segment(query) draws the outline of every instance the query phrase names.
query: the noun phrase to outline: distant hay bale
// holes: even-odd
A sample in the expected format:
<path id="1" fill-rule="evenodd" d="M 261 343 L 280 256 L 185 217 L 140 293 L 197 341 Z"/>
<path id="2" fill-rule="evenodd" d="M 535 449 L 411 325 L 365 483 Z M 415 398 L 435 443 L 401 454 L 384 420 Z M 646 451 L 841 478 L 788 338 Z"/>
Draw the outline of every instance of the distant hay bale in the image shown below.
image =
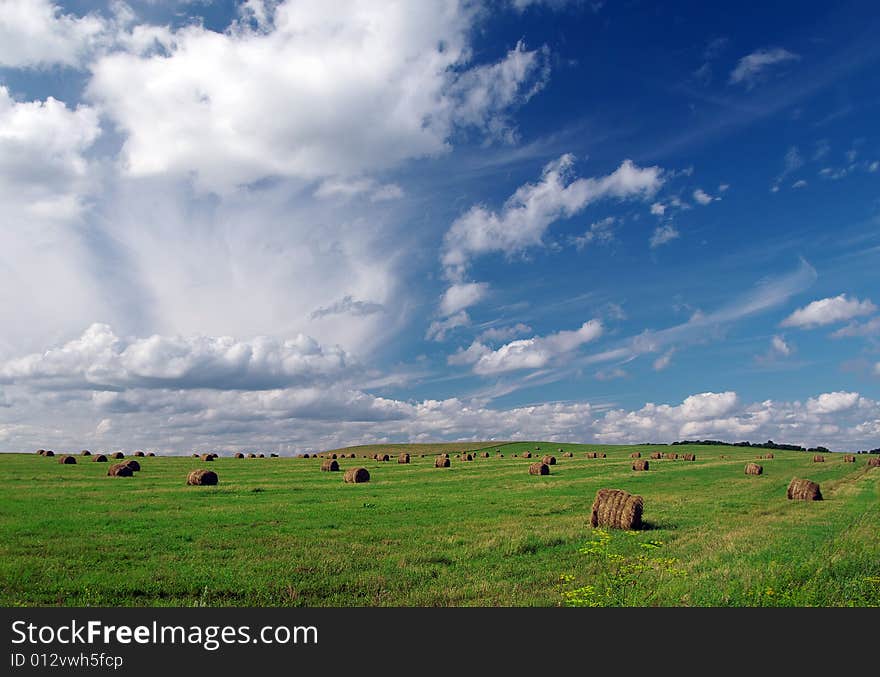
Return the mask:
<path id="1" fill-rule="evenodd" d="M 327 459 L 322 461 L 320 468 L 321 471 L 339 471 L 340 468 L 338 462 L 334 459 Z"/>
<path id="2" fill-rule="evenodd" d="M 593 528 L 605 527 L 629 530 L 639 530 L 642 526 L 643 498 L 618 489 L 600 489 L 597 493 L 591 509 L 590 523 Z"/>
<path id="3" fill-rule="evenodd" d="M 337 459 L 337 455 L 336 453 L 332 453 L 330 456 L 331 459 Z"/>
<path id="4" fill-rule="evenodd" d="M 241 452 L 237 452 L 234 454 L 234 458 L 238 459 L 242 459 L 245 458 L 244 454 Z M 308 453 L 304 456 L 307 458 L 308 457 Z"/>
<path id="5" fill-rule="evenodd" d="M 186 484 L 189 486 L 210 486 L 217 485 L 219 480 L 217 473 L 211 470 L 203 469 L 198 469 L 189 473 L 187 477 Z"/>
<path id="6" fill-rule="evenodd" d="M 846 463 L 855 463 L 856 459 L 854 455 L 846 454 L 845 454 L 842 460 Z"/>
<path id="7" fill-rule="evenodd" d="M 259 455 L 258 453 L 258 458 L 265 458 L 265 454 L 264 453 L 260 453 Z"/>
<path id="8" fill-rule="evenodd" d="M 193 458 L 200 458 L 200 455 L 197 453 L 192 453 L 191 456 Z"/>
<path id="9" fill-rule="evenodd" d="M 540 446 L 537 446 L 536 445 L 535 450 L 539 450 L 541 449 Z"/>
<path id="10" fill-rule="evenodd" d="M 367 469 L 363 467 L 357 467 L 355 468 L 351 468 L 345 471 L 344 476 L 344 483 L 365 483 L 370 481 L 370 475 Z"/>
<path id="11" fill-rule="evenodd" d="M 513 454 L 513 457 L 516 458 L 519 456 L 517 454 Z"/>
<path id="12" fill-rule="evenodd" d="M 142 451 L 135 451 L 133 455 L 136 457 L 145 457 L 145 453 Z"/>
<path id="13" fill-rule="evenodd" d="M 376 459 L 378 461 L 383 462 L 387 462 L 390 460 L 390 456 L 387 454 L 377 454 Z"/>
<path id="14" fill-rule="evenodd" d="M 304 453 L 301 457 L 306 459 L 311 457 L 310 456 L 308 453 Z"/>
<path id="15" fill-rule="evenodd" d="M 631 467 L 633 471 L 649 471 L 649 464 L 648 460 L 634 460 Z"/>
<path id="16" fill-rule="evenodd" d="M 771 452 L 764 455 L 764 459 L 774 459 L 774 454 Z"/>
<path id="17" fill-rule="evenodd" d="M 52 457 L 55 455 L 53 451 L 51 450 L 45 450 L 42 455 L 45 457 Z"/>
<path id="18" fill-rule="evenodd" d="M 573 458 L 574 455 L 573 452 L 568 451 L 570 452 L 564 452 L 562 453 L 562 457 L 567 458 Z"/>
<path id="19" fill-rule="evenodd" d="M 880 467 L 880 458 L 869 458 L 867 462 L 867 466 L 870 467 Z"/>
<path id="20" fill-rule="evenodd" d="M 638 459 L 641 458 L 641 453 L 637 451 L 636 452 L 632 452 L 630 455 L 630 457 L 634 459 Z"/>
<path id="21" fill-rule="evenodd" d="M 598 458 L 598 456 L 597 452 L 587 452 L 584 456 L 588 459 L 593 459 Z"/>
<path id="22" fill-rule="evenodd" d="M 790 483 L 787 489 L 787 498 L 791 500 L 822 500 L 819 484 L 806 479 L 793 478 Z"/>
<path id="23" fill-rule="evenodd" d="M 450 467 L 450 458 L 446 455 L 440 455 L 435 458 L 434 467 L 437 468 L 441 468 Z"/>
<path id="24" fill-rule="evenodd" d="M 270 453 L 270 457 L 275 458 L 279 457 L 279 454 L 275 453 Z"/>
<path id="25" fill-rule="evenodd" d="M 248 458 L 256 458 L 256 454 L 252 453 L 248 453 L 246 456 Z"/>
<path id="26" fill-rule="evenodd" d="M 398 464 L 409 464 L 410 462 L 410 457 L 409 453 L 401 453 L 398 457 L 398 461 L 397 459 Z"/>
<path id="27" fill-rule="evenodd" d="M 157 455 L 153 452 L 148 452 L 147 455 L 149 457 L 154 457 Z"/>
<path id="28" fill-rule="evenodd" d="M 818 454 L 813 456 L 813 462 L 815 463 L 820 462 L 824 462 L 825 460 L 824 456 Z"/>
<path id="29" fill-rule="evenodd" d="M 650 459 L 655 460 L 661 459 L 662 457 L 662 453 L 660 452 L 654 452 L 650 454 Z"/>
<path id="30" fill-rule="evenodd" d="M 107 476 L 122 477 L 132 477 L 135 471 L 125 463 L 119 463 L 113 464 L 108 468 Z"/>
<path id="31" fill-rule="evenodd" d="M 88 450 L 82 450 L 80 453 L 81 456 L 91 456 L 91 452 Z"/>
<path id="32" fill-rule="evenodd" d="M 521 453 L 521 457 L 524 458 L 528 459 L 532 456 L 531 452 L 528 451 Z"/>
<path id="33" fill-rule="evenodd" d="M 696 458 L 695 454 L 691 453 L 686 453 L 688 454 L 683 454 L 682 458 L 686 461 L 694 461 L 697 459 Z"/>
<path id="34" fill-rule="evenodd" d="M 763 472 L 763 468 L 762 466 L 752 462 L 745 465 L 745 471 L 744 471 L 746 475 L 761 475 Z"/>
<path id="35" fill-rule="evenodd" d="M 447 452 L 440 452 L 439 456 L 440 456 L 444 457 L 449 458 L 449 453 Z"/>
<path id="36" fill-rule="evenodd" d="M 462 461 L 472 461 L 474 460 L 473 456 L 469 453 L 462 453 L 461 458 Z"/>
<path id="37" fill-rule="evenodd" d="M 603 459 L 607 458 L 607 454 L 605 453 L 599 453 L 597 456 L 597 458 L 601 458 Z"/>
<path id="38" fill-rule="evenodd" d="M 546 455 L 542 458 L 542 462 L 547 465 L 555 465 L 557 462 L 555 457 L 551 455 Z"/>
<path id="39" fill-rule="evenodd" d="M 106 455 L 102 454 L 97 454 L 92 457 L 92 461 L 95 462 L 108 462 L 108 459 Z"/>
<path id="40" fill-rule="evenodd" d="M 484 452 L 480 455 L 484 458 L 489 458 L 490 456 L 489 452 Z"/>
<path id="41" fill-rule="evenodd" d="M 673 452 L 668 452 L 665 454 L 665 458 L 669 460 L 677 460 L 678 458 L 678 454 Z"/>
<path id="42" fill-rule="evenodd" d="M 529 471 L 528 469 L 530 475 L 549 475 L 550 473 L 549 465 L 543 462 L 538 461 L 529 465 Z"/>
<path id="43" fill-rule="evenodd" d="M 504 454 L 499 454 L 498 458 L 499 457 L 500 458 L 504 458 Z"/>
<path id="44" fill-rule="evenodd" d="M 36 454 L 41 456 L 45 455 L 46 450 L 42 449 L 38 449 L 37 451 L 36 449 Z"/>
<path id="45" fill-rule="evenodd" d="M 563 448 L 558 448 L 557 451 L 559 453 L 563 453 Z"/>
<path id="46" fill-rule="evenodd" d="M 355 459 L 356 458 L 356 454 L 354 453 L 350 453 L 348 457 L 351 459 Z"/>
<path id="47" fill-rule="evenodd" d="M 214 458 L 213 454 L 208 453 L 206 454 L 202 454 L 200 457 L 202 461 L 209 462 L 213 462 Z"/>
<path id="48" fill-rule="evenodd" d="M 125 457 L 124 453 L 120 451 L 111 454 L 111 458 L 116 459 L 121 459 Z"/>
<path id="49" fill-rule="evenodd" d="M 58 460 L 59 464 L 76 464 L 76 458 L 71 455 L 61 455 Z"/>
<path id="50" fill-rule="evenodd" d="M 137 472 L 141 470 L 141 467 L 138 461 L 130 459 L 126 461 L 125 460 L 124 465 L 128 466 L 133 472 Z"/>

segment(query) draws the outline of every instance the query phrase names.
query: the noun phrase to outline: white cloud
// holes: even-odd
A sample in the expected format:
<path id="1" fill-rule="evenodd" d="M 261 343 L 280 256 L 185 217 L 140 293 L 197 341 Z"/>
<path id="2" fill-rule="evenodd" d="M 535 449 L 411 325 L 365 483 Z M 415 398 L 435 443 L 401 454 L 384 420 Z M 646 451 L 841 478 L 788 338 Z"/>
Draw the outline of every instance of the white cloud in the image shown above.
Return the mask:
<path id="1" fill-rule="evenodd" d="M 674 349 L 671 349 L 656 359 L 653 363 L 653 369 L 656 371 L 661 371 L 666 369 L 671 363 L 674 352 Z"/>
<path id="2" fill-rule="evenodd" d="M 622 378 L 626 378 L 628 375 L 626 371 L 618 367 L 602 369 L 595 373 L 595 379 L 602 381 L 607 381 Z"/>
<path id="3" fill-rule="evenodd" d="M 403 196 L 403 190 L 396 184 L 380 184 L 373 179 L 369 178 L 346 179 L 342 178 L 333 178 L 322 181 L 314 193 L 315 197 L 322 199 L 340 198 L 347 199 L 369 193 L 371 201 L 380 201 L 399 198 Z"/>
<path id="4" fill-rule="evenodd" d="M 491 342 L 506 341 L 510 339 L 530 332 L 533 328 L 521 322 L 511 326 L 501 327 L 492 327 L 484 331 L 477 337 L 477 341 L 486 341 Z"/>
<path id="5" fill-rule="evenodd" d="M 869 164 L 868 169 L 869 172 L 873 173 L 877 172 L 880 167 L 880 161 L 874 161 Z"/>
<path id="6" fill-rule="evenodd" d="M 773 48 L 771 49 L 760 49 L 740 59 L 737 65 L 731 73 L 730 78 L 730 83 L 741 83 L 750 88 L 756 84 L 766 73 L 768 69 L 775 65 L 798 60 L 800 56 L 782 48 Z"/>
<path id="7" fill-rule="evenodd" d="M 303 334 L 282 341 L 267 337 L 258 337 L 248 341 L 241 341 L 228 337 L 168 337 L 156 335 L 140 339 L 119 338 L 108 325 L 94 324 L 85 331 L 82 336 L 59 347 L 0 363 L 0 382 L 25 383 L 44 388 L 73 388 L 107 390 L 129 387 L 148 388 L 176 388 L 261 389 L 296 383 L 307 383 L 332 376 L 337 377 L 356 366 L 348 355 L 339 347 L 325 348 Z"/>
<path id="8" fill-rule="evenodd" d="M 847 410 L 853 407 L 858 403 L 860 398 L 859 393 L 855 392 L 833 392 L 829 393 L 824 393 L 815 398 L 808 399 L 806 405 L 807 411 L 818 414 L 831 414 Z"/>
<path id="9" fill-rule="evenodd" d="M 806 187 L 808 184 L 806 180 L 801 179 L 794 182 L 791 187 L 794 189 L 798 189 Z"/>
<path id="10" fill-rule="evenodd" d="M 0 67 L 45 67 L 56 65 L 78 67 L 93 48 L 100 43 L 107 28 L 106 20 L 96 15 L 78 16 L 66 13 L 57 5 L 48 0 L 0 0 Z"/>
<path id="11" fill-rule="evenodd" d="M 653 215 L 663 216 L 666 210 L 666 206 L 660 202 L 656 202 L 651 205 L 650 209 L 650 213 Z"/>
<path id="12" fill-rule="evenodd" d="M 725 192 L 729 189 L 730 185 L 726 183 L 722 183 L 721 185 L 720 183 L 718 188 L 719 192 Z"/>
<path id="13" fill-rule="evenodd" d="M 720 200 L 720 197 L 714 197 L 708 194 L 704 191 L 698 187 L 693 193 L 693 197 L 695 201 L 702 205 L 707 205 L 716 200 Z"/>
<path id="14" fill-rule="evenodd" d="M 355 300 L 352 296 L 348 295 L 328 306 L 318 308 L 309 315 L 313 320 L 331 315 L 347 315 L 359 317 L 384 312 L 386 308 L 381 304 L 369 301 Z"/>
<path id="15" fill-rule="evenodd" d="M 651 249 L 656 248 L 673 240 L 681 236 L 678 231 L 672 224 L 666 224 L 655 228 L 649 241 Z"/>
<path id="16" fill-rule="evenodd" d="M 112 420 L 108 418 L 104 418 L 96 425 L 95 432 L 96 436 L 100 437 L 104 435 L 112 429 Z"/>
<path id="17" fill-rule="evenodd" d="M 653 195 L 663 183 L 662 170 L 658 167 L 640 168 L 627 159 L 612 173 L 601 178 L 573 179 L 574 155 L 567 154 L 545 165 L 539 183 L 521 185 L 497 213 L 481 205 L 475 206 L 454 222 L 445 236 L 442 261 L 448 275 L 454 279 L 460 279 L 471 257 L 492 252 L 501 252 L 509 255 L 542 244 L 542 239 L 549 226 L 556 220 L 573 216 L 590 204 L 602 198 L 647 198 Z"/>
<path id="18" fill-rule="evenodd" d="M 876 317 L 862 323 L 854 322 L 842 328 L 837 330 L 830 335 L 834 338 L 872 336 L 880 335 L 880 317 Z"/>
<path id="19" fill-rule="evenodd" d="M 781 322 L 780 326 L 788 326 L 806 328 L 811 328 L 848 320 L 859 316 L 870 315 L 878 309 L 868 298 L 862 301 L 856 298 L 849 299 L 844 293 L 839 295 L 814 301 L 802 308 L 796 310 Z"/>
<path id="20" fill-rule="evenodd" d="M 554 360 L 570 353 L 582 345 L 598 338 L 603 332 L 603 327 L 600 321 L 595 319 L 584 323 L 579 329 L 571 331 L 566 330 L 542 337 L 514 340 L 493 351 L 486 352 L 472 345 L 468 350 L 471 357 L 479 355 L 473 367 L 475 374 L 488 375 L 524 369 L 536 369 L 546 366 Z"/>
<path id="21" fill-rule="evenodd" d="M 616 221 L 615 217 L 609 216 L 591 224 L 589 228 L 583 235 L 572 238 L 572 242 L 574 243 L 577 250 L 580 251 L 590 244 L 594 242 L 606 244 L 614 240 L 614 234 L 613 227 Z"/>
<path id="22" fill-rule="evenodd" d="M 448 333 L 455 328 L 469 326 L 470 324 L 470 317 L 466 311 L 461 311 L 451 316 L 441 320 L 432 321 L 425 335 L 426 340 L 440 341 L 444 341 Z"/>
<path id="23" fill-rule="evenodd" d="M 774 335 L 771 340 L 771 350 L 776 354 L 785 357 L 791 356 L 792 351 L 791 346 L 787 343 L 783 337 L 776 335 Z"/>
<path id="24" fill-rule="evenodd" d="M 485 297 L 488 292 L 488 283 L 455 283 L 449 287 L 441 298 L 440 307 L 441 314 L 445 316 L 449 316 L 476 304 Z"/>
<path id="25" fill-rule="evenodd" d="M 701 420 L 721 417 L 727 414 L 735 408 L 738 401 L 737 394 L 731 391 L 720 393 L 707 392 L 689 396 L 683 402 L 680 409 L 682 416 L 689 420 Z"/>
<path id="26" fill-rule="evenodd" d="M 193 176 L 199 188 L 224 194 L 267 177 L 292 177 L 306 180 L 355 177 L 397 165 L 404 160 L 447 152 L 452 131 L 464 125 L 491 134 L 511 131 L 506 111 L 528 99 L 547 78 L 545 52 L 528 51 L 520 44 L 497 63 L 473 66 L 469 41 L 476 8 L 439 1 L 380 5 L 347 0 L 332 2 L 280 2 L 259 26 L 250 21 L 237 22 L 222 34 L 191 23 L 172 32 L 164 49 L 143 54 L 132 49 L 105 53 L 92 63 L 88 93 L 124 136 L 122 163 L 129 176 Z"/>

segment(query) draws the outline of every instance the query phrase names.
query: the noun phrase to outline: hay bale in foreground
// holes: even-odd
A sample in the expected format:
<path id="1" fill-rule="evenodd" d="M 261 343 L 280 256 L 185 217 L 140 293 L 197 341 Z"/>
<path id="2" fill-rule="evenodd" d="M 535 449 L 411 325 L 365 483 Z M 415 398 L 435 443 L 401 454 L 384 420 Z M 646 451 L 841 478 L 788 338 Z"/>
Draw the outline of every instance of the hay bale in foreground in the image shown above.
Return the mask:
<path id="1" fill-rule="evenodd" d="M 793 478 L 790 483 L 787 489 L 787 498 L 790 500 L 822 500 L 822 497 L 819 484 L 806 479 Z"/>
<path id="2" fill-rule="evenodd" d="M 867 464 L 868 467 L 880 467 L 880 458 L 869 458 Z"/>
<path id="3" fill-rule="evenodd" d="M 450 467 L 450 460 L 448 456 L 444 454 L 435 458 L 434 467 L 437 468 L 443 468 Z"/>
<path id="4" fill-rule="evenodd" d="M 234 458 L 238 459 L 242 459 L 245 458 L 244 454 L 240 452 L 238 452 L 234 454 Z M 305 457 L 308 458 L 308 454 L 306 454 Z"/>
<path id="5" fill-rule="evenodd" d="M 558 462 L 557 461 L 555 457 L 551 455 L 546 455 L 542 458 L 542 462 L 547 465 L 554 465 Z"/>
<path id="6" fill-rule="evenodd" d="M 338 463 L 335 459 L 326 459 L 322 461 L 320 468 L 321 471 L 339 471 L 340 467 Z"/>
<path id="7" fill-rule="evenodd" d="M 217 473 L 211 470 L 203 469 L 198 469 L 189 473 L 186 481 L 186 485 L 191 486 L 210 486 L 217 485 L 219 480 Z"/>
<path id="8" fill-rule="evenodd" d="M 209 454 L 202 454 L 200 457 L 202 461 L 209 462 L 213 462 L 214 458 L 213 454 L 207 453 Z"/>
<path id="9" fill-rule="evenodd" d="M 845 454 L 842 460 L 846 463 L 855 463 L 856 459 L 855 460 L 855 455 Z"/>
<path id="10" fill-rule="evenodd" d="M 650 454 L 650 459 L 655 460 L 663 459 L 662 458 L 662 453 L 660 452 L 654 452 Z"/>
<path id="11" fill-rule="evenodd" d="M 688 461 L 694 461 L 697 459 L 696 458 L 695 454 L 691 453 L 686 453 L 688 454 L 683 454 L 683 460 Z"/>
<path id="12" fill-rule="evenodd" d="M 98 454 L 94 456 L 93 455 L 92 460 L 94 462 L 108 462 L 108 459 L 106 455 L 102 454 Z"/>
<path id="13" fill-rule="evenodd" d="M 763 468 L 762 466 L 752 462 L 746 464 L 744 471 L 746 475 L 761 475 L 763 472 Z"/>
<path id="14" fill-rule="evenodd" d="M 630 530 L 638 530 L 642 527 L 643 498 L 618 489 L 600 489 L 597 493 L 591 509 L 590 523 L 593 528 L 600 527 L 606 527 Z"/>
<path id="15" fill-rule="evenodd" d="M 549 475 L 550 473 L 549 465 L 543 462 L 536 462 L 529 465 L 529 475 Z"/>
<path id="16" fill-rule="evenodd" d="M 134 472 L 127 464 L 123 463 L 117 463 L 119 464 L 114 464 L 109 467 L 107 475 L 117 477 L 133 477 Z"/>
<path id="17" fill-rule="evenodd" d="M 524 458 L 528 459 L 532 456 L 531 452 L 526 451 L 521 454 L 521 457 Z"/>
<path id="18" fill-rule="evenodd" d="M 636 452 L 632 452 L 630 455 L 630 457 L 634 459 L 638 459 L 641 458 L 641 453 L 637 451 Z"/>
<path id="19" fill-rule="evenodd" d="M 76 458 L 71 455 L 61 455 L 58 460 L 59 464 L 76 464 Z"/>
<path id="20" fill-rule="evenodd" d="M 121 459 L 125 457 L 124 453 L 120 451 L 118 451 L 112 454 L 111 453 L 111 458 L 116 459 Z"/>
<path id="21" fill-rule="evenodd" d="M 145 457 L 145 453 L 142 451 L 135 451 L 133 455 L 136 457 Z"/>
<path id="22" fill-rule="evenodd" d="M 370 481 L 370 475 L 367 469 L 363 467 L 357 467 L 355 468 L 351 468 L 345 471 L 344 476 L 344 483 L 365 483 Z"/>
<path id="23" fill-rule="evenodd" d="M 820 462 L 824 462 L 825 460 L 824 456 L 820 455 L 816 454 L 818 455 L 814 455 L 812 459 L 814 463 Z"/>
<path id="24" fill-rule="evenodd" d="M 635 460 L 632 464 L 632 471 L 649 471 L 649 464 L 648 460 Z"/>
<path id="25" fill-rule="evenodd" d="M 407 453 L 401 453 L 398 457 L 398 461 L 397 459 L 398 464 L 409 464 L 410 462 L 410 455 Z"/>
<path id="26" fill-rule="evenodd" d="M 88 450 L 82 450 L 80 453 L 81 456 L 91 456 L 91 452 Z"/>
<path id="27" fill-rule="evenodd" d="M 128 466 L 133 472 L 137 472 L 141 470 L 141 467 L 137 460 L 130 459 L 126 461 L 125 460 L 124 465 Z"/>

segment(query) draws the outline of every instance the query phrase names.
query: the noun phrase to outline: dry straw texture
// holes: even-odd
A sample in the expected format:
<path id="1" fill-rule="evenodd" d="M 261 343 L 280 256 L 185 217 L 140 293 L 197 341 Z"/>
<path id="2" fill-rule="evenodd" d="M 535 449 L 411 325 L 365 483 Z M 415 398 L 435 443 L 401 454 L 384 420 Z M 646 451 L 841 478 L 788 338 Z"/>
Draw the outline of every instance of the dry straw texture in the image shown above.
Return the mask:
<path id="1" fill-rule="evenodd" d="M 880 458 L 869 458 L 867 463 L 868 467 L 880 467 Z"/>
<path id="2" fill-rule="evenodd" d="M 133 455 L 136 457 L 145 457 L 145 453 L 142 451 L 135 451 Z"/>
<path id="3" fill-rule="evenodd" d="M 203 469 L 198 469 L 189 473 L 185 484 L 195 486 L 203 486 L 218 485 L 218 476 L 214 471 Z"/>
<path id="4" fill-rule="evenodd" d="M 461 460 L 466 461 L 473 461 L 473 457 L 470 453 L 466 453 L 461 455 Z"/>
<path id="5" fill-rule="evenodd" d="M 82 450 L 80 453 L 81 456 L 91 456 L 91 452 L 88 450 Z"/>
<path id="6" fill-rule="evenodd" d="M 243 453 L 239 452 L 238 452 L 234 454 L 234 458 L 238 459 L 242 459 L 245 457 Z M 308 454 L 306 454 L 305 457 L 308 457 Z"/>
<path id="7" fill-rule="evenodd" d="M 344 478 L 345 483 L 364 483 L 370 481 L 370 476 L 368 470 L 362 467 L 355 468 L 351 468 L 345 471 Z"/>
<path id="8" fill-rule="evenodd" d="M 401 453 L 398 457 L 398 464 L 409 464 L 410 462 L 410 455 L 407 453 Z"/>
<path id="9" fill-rule="evenodd" d="M 542 458 L 542 462 L 547 465 L 555 465 L 557 461 L 555 457 L 551 455 L 547 455 Z"/>
<path id="10" fill-rule="evenodd" d="M 855 463 L 856 460 L 854 455 L 851 455 L 848 454 L 844 455 L 843 461 L 849 463 Z"/>
<path id="11" fill-rule="evenodd" d="M 694 461 L 697 459 L 696 458 L 695 454 L 689 453 L 685 454 L 683 454 L 683 460 L 688 461 Z"/>
<path id="12" fill-rule="evenodd" d="M 573 458 L 574 455 L 573 452 L 564 452 L 563 454 L 562 452 L 562 457 L 567 458 Z"/>
<path id="13" fill-rule="evenodd" d="M 141 470 L 141 465 L 135 460 L 131 459 L 124 462 L 124 464 L 132 470 L 132 472 L 137 472 Z"/>
<path id="14" fill-rule="evenodd" d="M 108 459 L 106 455 L 102 454 L 98 454 L 92 457 L 93 462 L 108 462 Z"/>
<path id="15" fill-rule="evenodd" d="M 377 454 L 376 459 L 377 461 L 386 462 L 390 460 L 390 458 L 388 454 Z"/>
<path id="16" fill-rule="evenodd" d="M 124 458 L 124 453 L 120 451 L 111 454 L 111 458 L 116 459 L 120 459 Z"/>
<path id="17" fill-rule="evenodd" d="M 122 477 L 129 477 L 133 476 L 134 471 L 125 463 L 117 463 L 119 464 L 114 464 L 109 467 L 107 475 L 109 476 Z"/>
<path id="18" fill-rule="evenodd" d="M 764 457 L 764 459 L 774 459 L 774 455 L 771 451 L 771 453 L 767 453 Z"/>
<path id="19" fill-rule="evenodd" d="M 640 529 L 642 525 L 643 500 L 641 496 L 630 494 L 626 491 L 614 489 L 600 489 L 597 493 L 591 509 L 590 523 L 593 528 L 600 527 L 606 527 L 630 530 Z"/>
<path id="20" fill-rule="evenodd" d="M 208 453 L 206 454 L 202 454 L 200 457 L 202 461 L 210 462 L 214 462 L 214 458 L 213 454 Z"/>
<path id="21" fill-rule="evenodd" d="M 531 458 L 531 452 L 530 452 L 527 451 L 522 453 L 522 458 Z"/>
<path id="22" fill-rule="evenodd" d="M 791 500 L 822 500 L 819 484 L 807 479 L 793 478 L 790 483 L 787 489 L 787 498 Z"/>
<path id="23" fill-rule="evenodd" d="M 744 471 L 746 475 L 761 475 L 763 472 L 763 467 L 755 463 L 749 462 L 745 467 Z"/>
<path id="24" fill-rule="evenodd" d="M 584 456 L 588 459 L 593 459 L 598 458 L 598 456 L 597 452 L 587 452 Z"/>
<path id="25" fill-rule="evenodd" d="M 645 471 L 649 470 L 649 464 L 648 460 L 635 460 L 632 464 L 632 471 Z"/>
<path id="26" fill-rule="evenodd" d="M 61 455 L 58 460 L 59 464 L 76 464 L 76 457 L 69 455 Z"/>
<path id="27" fill-rule="evenodd" d="M 450 467 L 450 460 L 447 455 L 440 455 L 435 458 L 434 468 L 439 468 Z"/>
<path id="28" fill-rule="evenodd" d="M 677 460 L 678 458 L 678 454 L 673 452 L 669 452 L 665 454 L 666 459 L 673 460 Z"/>
<path id="29" fill-rule="evenodd" d="M 327 472 L 334 471 L 338 471 L 340 468 L 338 462 L 334 459 L 327 459 L 322 461 L 320 469 Z"/>
<path id="30" fill-rule="evenodd" d="M 636 459 L 641 458 L 641 453 L 639 452 L 632 452 L 630 455 L 631 458 Z"/>
<path id="31" fill-rule="evenodd" d="M 657 460 L 662 458 L 662 453 L 660 452 L 655 452 L 651 453 L 650 458 L 654 460 Z"/>
<path id="32" fill-rule="evenodd" d="M 815 463 L 820 462 L 824 462 L 825 460 L 824 456 L 820 455 L 814 455 L 813 458 L 813 462 Z"/>
<path id="33" fill-rule="evenodd" d="M 529 465 L 529 475 L 549 475 L 550 471 L 549 467 L 546 463 L 540 462 L 536 462 Z"/>

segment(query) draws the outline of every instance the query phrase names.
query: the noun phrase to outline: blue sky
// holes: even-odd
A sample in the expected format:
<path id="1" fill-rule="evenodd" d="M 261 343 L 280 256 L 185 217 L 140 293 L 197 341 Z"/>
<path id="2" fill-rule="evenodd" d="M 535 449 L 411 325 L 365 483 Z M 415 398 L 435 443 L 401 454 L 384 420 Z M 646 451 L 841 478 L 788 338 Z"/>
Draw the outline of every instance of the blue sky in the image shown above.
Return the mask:
<path id="1" fill-rule="evenodd" d="M 355 443 L 473 439 L 543 439 L 621 443 L 702 438 L 820 444 L 842 451 L 880 447 L 880 314 L 876 267 L 880 255 L 879 14 L 872 3 L 780 3 L 746 12 L 737 4 L 499 0 L 480 2 L 67 2 L 0 0 L 0 272 L 0 450 L 148 448 L 163 451 L 266 449 L 288 454 Z"/>

